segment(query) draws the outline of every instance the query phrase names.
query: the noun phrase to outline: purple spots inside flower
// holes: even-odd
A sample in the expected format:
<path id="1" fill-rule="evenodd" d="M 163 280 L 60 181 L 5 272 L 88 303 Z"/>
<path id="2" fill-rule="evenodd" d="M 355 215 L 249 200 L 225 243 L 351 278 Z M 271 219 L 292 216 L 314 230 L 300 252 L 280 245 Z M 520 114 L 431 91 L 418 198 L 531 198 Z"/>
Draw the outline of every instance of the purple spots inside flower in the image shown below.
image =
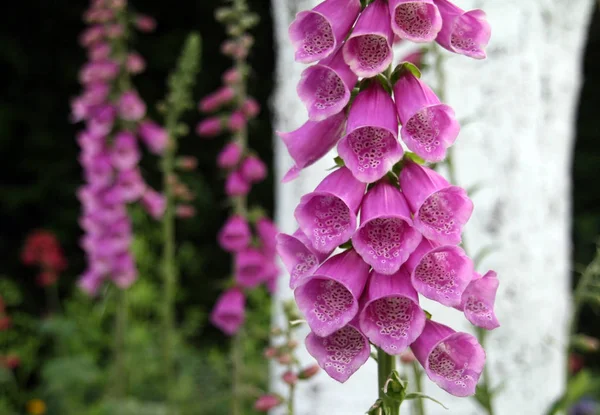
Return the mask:
<path id="1" fill-rule="evenodd" d="M 297 262 L 292 270 L 291 275 L 291 280 L 297 280 L 301 278 L 310 272 L 319 264 L 316 256 L 311 253 L 307 253 L 299 252 L 295 254 Z"/>
<path id="2" fill-rule="evenodd" d="M 371 326 L 377 327 L 379 337 L 388 337 L 395 341 L 407 339 L 410 327 L 413 317 L 413 309 L 415 305 L 409 298 L 403 297 L 385 297 L 377 300 L 368 305 L 367 312 L 367 319 Z M 393 342 L 387 346 L 392 349 L 397 349 L 397 347 Z"/>
<path id="3" fill-rule="evenodd" d="M 340 100 L 344 98 L 346 92 L 346 88 L 342 80 L 333 70 L 325 69 L 320 72 L 318 79 L 318 86 L 316 90 L 315 97 L 316 99 L 314 105 L 316 108 L 322 110 L 328 108 L 337 104 Z"/>
<path id="4" fill-rule="evenodd" d="M 469 296 L 466 301 L 465 306 L 465 311 L 469 312 L 473 315 L 482 320 L 485 319 L 492 321 L 494 317 L 490 308 L 478 298 L 475 296 Z"/>
<path id="5" fill-rule="evenodd" d="M 349 53 L 353 57 L 351 66 L 356 73 L 360 75 L 369 75 L 374 72 L 378 72 L 383 69 L 382 66 L 387 66 L 391 57 L 392 52 L 385 37 L 378 35 L 371 34 L 369 35 L 358 36 L 349 40 L 347 48 Z"/>
<path id="6" fill-rule="evenodd" d="M 437 377 L 441 378 L 445 382 L 453 382 L 456 386 L 467 389 L 467 385 L 474 381 L 473 377 L 465 372 L 471 372 L 468 370 L 470 357 L 468 353 L 471 350 L 462 350 L 465 348 L 450 339 L 439 343 L 430 354 L 428 358 L 428 363 L 430 372 Z"/>
<path id="7" fill-rule="evenodd" d="M 340 374 L 344 374 L 348 372 L 353 373 L 356 369 L 354 363 L 355 359 L 362 353 L 365 348 L 365 339 L 359 331 L 350 326 L 345 326 L 331 335 L 323 339 L 323 346 L 327 354 L 323 365 L 325 369 L 333 369 Z"/>
<path id="8" fill-rule="evenodd" d="M 313 218 L 312 231 L 312 242 L 315 247 L 326 247 L 332 244 L 338 245 L 344 242 L 344 235 L 352 224 L 350 208 L 340 199 L 334 196 L 314 196 L 306 206 L 305 210 L 305 214 Z"/>
<path id="9" fill-rule="evenodd" d="M 390 260 L 398 259 L 402 255 L 403 247 L 403 243 L 406 237 L 406 233 L 412 228 L 404 220 L 397 218 L 378 218 L 368 222 L 360 231 L 360 238 L 365 241 L 369 248 L 368 254 L 375 260 L 379 261 L 383 264 Z"/>
<path id="10" fill-rule="evenodd" d="M 387 153 L 387 149 L 393 146 L 396 139 L 391 132 L 384 129 L 372 127 L 364 127 L 356 130 L 348 136 L 349 145 L 355 157 L 356 169 L 360 172 L 364 172 L 370 169 L 378 169 L 384 157 Z"/>
<path id="11" fill-rule="evenodd" d="M 409 120 L 403 128 L 421 149 L 428 153 L 435 151 L 440 144 L 439 136 L 440 134 L 440 124 L 439 115 L 435 108 L 430 107 L 423 109 L 413 116 Z"/>
<path id="12" fill-rule="evenodd" d="M 320 280 L 309 283 L 312 284 L 311 290 L 315 300 L 312 311 L 320 322 L 328 322 L 337 320 L 351 308 L 355 301 L 351 293 L 341 284 L 332 280 Z"/>
<path id="13" fill-rule="evenodd" d="M 394 21 L 398 28 L 408 37 L 414 39 L 427 39 L 432 36 L 433 22 L 432 22 L 435 12 L 435 5 L 427 4 L 416 2 L 412 3 L 404 3 L 397 6 L 395 10 Z"/>
<path id="14" fill-rule="evenodd" d="M 481 23 L 475 19 L 463 14 L 463 16 L 456 20 L 455 26 L 451 36 L 450 43 L 451 45 L 456 51 L 466 55 L 477 55 L 482 52 L 481 47 L 475 39 L 480 36 L 481 27 Z"/>
<path id="15" fill-rule="evenodd" d="M 447 298 L 455 296 L 456 282 L 455 280 L 460 259 L 454 256 L 451 252 L 445 251 L 439 252 L 430 252 L 423 257 L 415 269 L 414 273 L 416 280 L 425 285 L 428 289 L 433 290 L 439 295 L 443 295 Z"/>
<path id="16" fill-rule="evenodd" d="M 319 57 L 333 48 L 335 44 L 335 40 L 332 28 L 327 19 L 319 14 L 315 13 L 311 13 L 304 18 L 299 29 L 301 30 L 301 35 L 303 35 L 300 54 L 305 58 L 312 57 Z"/>
<path id="17" fill-rule="evenodd" d="M 454 218 L 456 208 L 462 206 L 462 199 L 461 195 L 451 192 L 446 192 L 442 190 L 433 194 L 427 198 L 418 211 L 418 215 L 421 222 L 431 229 L 439 233 L 448 235 L 458 233 L 460 233 L 460 224 Z"/>

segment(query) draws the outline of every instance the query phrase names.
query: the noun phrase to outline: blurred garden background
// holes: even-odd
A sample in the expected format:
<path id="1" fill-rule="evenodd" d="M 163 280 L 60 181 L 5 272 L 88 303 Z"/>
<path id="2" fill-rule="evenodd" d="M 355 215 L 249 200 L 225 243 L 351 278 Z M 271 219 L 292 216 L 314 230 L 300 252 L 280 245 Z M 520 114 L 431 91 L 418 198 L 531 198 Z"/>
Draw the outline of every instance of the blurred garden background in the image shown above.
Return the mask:
<path id="1" fill-rule="evenodd" d="M 161 363 L 162 350 L 161 339 L 160 224 L 135 209 L 132 214 L 141 230 L 133 244 L 141 276 L 128 292 L 128 329 L 120 362 L 114 362 L 114 319 L 118 296 L 115 289 L 106 289 L 95 299 L 81 293 L 76 283 L 85 267 L 85 258 L 79 242 L 83 233 L 78 223 L 81 208 L 75 192 L 83 182 L 76 136 L 80 127 L 70 122 L 70 99 L 79 94 L 78 71 L 87 58 L 77 39 L 85 27 L 82 16 L 88 6 L 86 1 L 57 0 L 50 2 L 16 2 L 0 19 L 0 178 L 0 414 L 203 414 L 230 414 L 228 338 L 209 323 L 209 313 L 230 274 L 230 257 L 217 246 L 215 237 L 228 215 L 222 179 L 214 164 L 223 140 L 204 140 L 196 136 L 193 128 L 202 117 L 195 108 L 185 113 L 184 120 L 190 130 L 180 138 L 180 153 L 198 158 L 198 168 L 180 177 L 193 193 L 194 217 L 177 220 L 177 243 L 180 268 L 176 307 L 177 328 L 173 348 L 176 375 L 172 386 L 165 386 Z M 157 120 L 163 119 L 155 104 L 165 99 L 168 75 L 174 68 L 189 32 L 198 32 L 202 39 L 200 69 L 193 92 L 194 102 L 221 86 L 221 75 L 232 63 L 219 52 L 227 33 L 215 17 L 215 10 L 222 5 L 218 0 L 130 1 L 130 7 L 157 19 L 156 31 L 133 37 L 134 48 L 147 58 L 147 70 L 136 78 L 136 87 L 148 104 L 148 112 Z M 600 101 L 600 12 L 596 7 L 590 28 L 583 65 L 583 84 L 577 118 L 577 134 L 573 160 L 572 219 L 572 273 L 574 288 L 582 269 L 596 258 L 600 233 L 600 139 L 599 113 Z M 260 23 L 250 31 L 256 40 L 248 61 L 252 69 L 248 92 L 258 100 L 263 110 L 249 125 L 251 146 L 273 167 L 273 135 L 270 99 L 274 88 L 275 52 L 270 1 L 248 0 L 248 6 L 260 16 Z M 271 302 L 265 288 L 250 297 L 249 329 L 257 340 L 246 344 L 245 376 L 248 415 L 257 396 L 268 389 L 268 361 L 262 357 L 269 340 Z M 585 385 L 598 385 L 595 394 L 586 386 L 584 395 L 600 400 L 600 370 L 598 310 L 590 306 L 583 309 L 578 322 L 580 332 L 590 336 L 588 343 L 573 348 L 570 372 L 590 371 Z M 41 269 L 23 259 L 27 238 L 42 231 L 54 236 L 65 259 L 53 282 L 40 278 Z M 274 209 L 274 176 L 270 167 L 268 179 L 257 185 L 250 198 L 272 213 Z M 151 154 L 141 162 L 145 177 L 156 188 L 160 188 L 159 159 Z M 120 363 L 129 368 L 126 380 L 114 376 Z"/>

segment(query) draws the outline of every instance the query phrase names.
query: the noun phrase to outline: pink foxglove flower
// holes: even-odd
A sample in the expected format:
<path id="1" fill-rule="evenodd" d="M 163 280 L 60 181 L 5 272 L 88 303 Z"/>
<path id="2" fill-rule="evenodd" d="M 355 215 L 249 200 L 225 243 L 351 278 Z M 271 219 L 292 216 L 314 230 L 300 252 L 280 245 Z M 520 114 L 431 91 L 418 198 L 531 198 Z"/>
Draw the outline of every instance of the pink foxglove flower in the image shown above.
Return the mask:
<path id="1" fill-rule="evenodd" d="M 361 9 L 360 0 L 326 0 L 311 10 L 299 12 L 290 26 L 289 35 L 295 50 L 295 60 L 303 63 L 311 63 L 326 58 L 336 50 L 345 38 L 356 19 Z"/>
<path id="2" fill-rule="evenodd" d="M 248 119 L 255 118 L 260 112 L 260 105 L 254 98 L 250 97 L 246 99 L 246 100 L 242 105 L 241 109 L 243 113 Z"/>
<path id="3" fill-rule="evenodd" d="M 270 394 L 261 396 L 257 399 L 254 405 L 254 409 L 260 412 L 267 412 L 276 407 L 280 405 L 284 401 L 278 396 Z"/>
<path id="4" fill-rule="evenodd" d="M 445 158 L 447 148 L 454 143 L 460 131 L 460 127 L 452 108 L 442 103 L 432 90 L 422 81 L 416 77 L 408 70 L 404 70 L 394 87 L 394 93 L 398 115 L 402 126 L 401 135 L 408 148 L 426 161 L 437 162 Z"/>
<path id="5" fill-rule="evenodd" d="M 350 239 L 356 228 L 357 213 L 365 191 L 365 184 L 356 180 L 347 168 L 343 167 L 330 174 L 318 185 L 314 191 L 303 196 L 294 213 L 299 226 L 311 242 L 314 248 L 320 252 L 329 252 Z"/>
<path id="6" fill-rule="evenodd" d="M 290 276 L 290 280 L 289 285 L 291 289 L 295 289 L 299 285 L 303 283 L 305 279 L 310 277 L 323 261 L 327 258 L 332 252 L 322 253 L 314 249 L 305 234 L 299 229 L 292 235 L 281 233 L 277 236 L 277 252 L 282 260 Z"/>
<path id="7" fill-rule="evenodd" d="M 494 305 L 497 291 L 499 284 L 495 271 L 488 271 L 483 277 L 476 273 L 473 280 L 464 291 L 459 309 L 463 309 L 466 319 L 474 325 L 488 330 L 492 330 L 500 326 L 498 321 L 494 312 Z"/>
<path id="8" fill-rule="evenodd" d="M 273 256 L 276 252 L 276 238 L 279 232 L 276 225 L 273 221 L 266 217 L 262 217 L 257 220 L 255 225 L 256 233 L 263 249 L 266 255 Z"/>
<path id="9" fill-rule="evenodd" d="M 392 45 L 394 35 L 392 31 L 388 6 L 384 0 L 374 0 L 361 14 L 351 34 L 343 47 L 343 52 L 344 58 L 354 73 L 361 77 L 372 77 L 384 71 L 392 62 L 393 56 Z"/>
<path id="10" fill-rule="evenodd" d="M 278 133 L 286 147 L 295 164 L 287 173 L 283 180 L 286 181 L 296 178 L 301 170 L 313 164 L 321 158 L 333 148 L 343 135 L 345 126 L 346 118 L 344 114 L 340 112 L 320 122 L 308 121 L 302 126 L 296 130 L 286 133 Z"/>
<path id="11" fill-rule="evenodd" d="M 473 274 L 473 264 L 471 260 L 461 248 L 457 246 L 447 245 L 438 247 L 430 241 L 424 239 L 407 261 L 407 268 L 411 274 L 412 284 L 419 293 L 428 298 L 447 306 L 456 306 L 460 304 L 463 293 L 471 281 Z"/>
<path id="12" fill-rule="evenodd" d="M 235 167 L 241 161 L 242 151 L 238 143 L 233 142 L 229 142 L 221 151 L 217 157 L 217 166 L 222 169 L 229 169 Z"/>
<path id="13" fill-rule="evenodd" d="M 369 267 L 355 251 L 349 250 L 332 257 L 321 265 L 314 274 L 295 290 L 294 295 L 299 309 L 304 315 L 311 330 L 319 337 L 327 336 L 340 329 L 350 322 L 357 314 L 359 310 L 359 300 L 366 284 L 369 271 Z"/>
<path id="14" fill-rule="evenodd" d="M 322 60 L 317 64 L 307 68 L 303 71 L 297 87 L 297 91 L 300 98 L 308 110 L 309 119 L 313 121 L 322 121 L 336 114 L 340 113 L 350 100 L 352 90 L 358 80 L 358 76 L 353 72 L 345 61 L 343 55 L 342 50 L 339 51 L 327 58 Z"/>
<path id="15" fill-rule="evenodd" d="M 266 263 L 264 255 L 258 250 L 254 248 L 248 247 L 236 253 L 235 258 L 235 280 L 241 287 L 248 288 L 254 288 L 264 281 L 266 276 Z"/>
<path id="16" fill-rule="evenodd" d="M 141 156 L 138 146 L 136 137 L 132 133 L 124 131 L 116 134 L 114 138 L 113 146 L 111 156 L 112 163 L 115 168 L 119 170 L 128 170 L 134 168 L 139 163 Z"/>
<path id="17" fill-rule="evenodd" d="M 245 180 L 251 183 L 257 183 L 262 181 L 266 178 L 267 174 L 267 167 L 264 162 L 254 155 L 250 155 L 244 159 L 240 167 L 240 171 Z"/>
<path id="18" fill-rule="evenodd" d="M 428 377 L 440 387 L 452 395 L 461 397 L 473 395 L 485 363 L 485 353 L 475 337 L 469 334 L 457 332 L 444 325 L 427 320 L 422 335 L 410 346 L 413 353 L 425 370 Z"/>
<path id="19" fill-rule="evenodd" d="M 231 115 L 227 123 L 228 129 L 232 132 L 238 132 L 246 126 L 247 122 L 246 117 L 242 110 L 235 110 Z"/>
<path id="20" fill-rule="evenodd" d="M 146 112 L 146 106 L 135 91 L 127 91 L 121 95 L 119 102 L 119 114 L 121 118 L 127 121 L 137 121 L 141 119 L 145 116 Z"/>
<path id="21" fill-rule="evenodd" d="M 424 237 L 440 244 L 460 244 L 462 229 L 470 217 L 473 209 L 473 205 L 465 190 L 457 186 L 451 186 L 442 176 L 431 169 L 412 162 L 407 161 L 400 175 L 400 186 L 414 214 L 413 222 L 415 227 L 422 233 Z"/>
<path id="22" fill-rule="evenodd" d="M 335 380 L 342 383 L 349 379 L 370 357 L 370 347 L 368 339 L 360 330 L 357 323 L 353 322 L 326 336 L 318 336 L 313 332 L 309 333 L 305 341 L 307 351 L 314 357 L 321 368 L 323 368 L 328 375 Z"/>
<path id="23" fill-rule="evenodd" d="M 245 218 L 239 215 L 234 215 L 227 219 L 226 223 L 223 226 L 218 235 L 218 241 L 221 248 L 229 252 L 236 252 L 246 248 L 250 245 L 252 235 L 251 232 L 250 227 Z"/>
<path id="24" fill-rule="evenodd" d="M 232 171 L 228 176 L 225 183 L 225 191 L 228 196 L 244 196 L 248 194 L 251 188 L 250 184 L 244 177 L 240 171 Z"/>
<path id="25" fill-rule="evenodd" d="M 421 334 L 424 328 L 426 317 L 424 312 L 419 305 L 418 294 L 411 285 L 410 274 L 403 268 L 391 275 L 384 275 L 372 271 L 363 299 L 363 305 L 359 317 L 360 329 L 369 339 L 372 343 L 381 348 L 390 355 L 398 355 L 406 350 Z"/>
<path id="26" fill-rule="evenodd" d="M 432 0 L 389 0 L 389 6 L 391 17 L 391 21 L 393 32 L 401 38 L 415 42 L 429 42 L 435 39 L 442 27 L 442 18 L 438 9 Z"/>
<path id="27" fill-rule="evenodd" d="M 396 273 L 420 243 L 422 238 L 421 234 L 413 227 L 409 208 L 402 192 L 387 181 L 381 181 L 368 191 L 363 199 L 361 207 L 361 225 L 352 238 L 353 246 L 362 257 L 364 261 L 371 265 L 376 272 L 389 275 Z"/>
<path id="28" fill-rule="evenodd" d="M 146 67 L 146 63 L 143 57 L 139 54 L 135 52 L 127 54 L 126 63 L 126 68 L 129 73 L 134 74 L 139 74 L 144 71 Z"/>
<path id="29" fill-rule="evenodd" d="M 441 46 L 452 52 L 458 53 L 476 59 L 482 59 L 486 58 L 485 48 L 490 40 L 491 34 L 491 29 L 489 24 L 486 19 L 486 13 L 479 9 L 473 10 L 466 12 L 447 0 L 434 0 L 441 14 L 443 21 L 443 25 L 436 39 Z"/>
<path id="30" fill-rule="evenodd" d="M 349 111 L 346 132 L 346 136 L 338 143 L 338 151 L 340 156 L 357 179 L 366 183 L 375 182 L 384 176 L 403 156 L 403 150 L 397 139 L 398 131 L 398 124 L 396 111 L 394 103 L 389 95 L 378 82 L 373 82 L 368 88 L 359 93 Z"/>
<path id="31" fill-rule="evenodd" d="M 162 154 L 166 148 L 169 139 L 167 131 L 154 122 L 146 120 L 140 123 L 138 129 L 138 133 L 141 139 L 152 153 L 157 154 Z"/>
<path id="32" fill-rule="evenodd" d="M 155 219 L 160 219 L 164 214 L 166 207 L 166 200 L 164 195 L 154 190 L 147 187 L 144 192 L 142 196 L 141 201 L 142 205 L 149 214 Z"/>
<path id="33" fill-rule="evenodd" d="M 243 292 L 237 288 L 231 288 L 220 295 L 211 313 L 210 318 L 211 323 L 228 335 L 231 336 L 238 332 L 245 319 L 245 298 Z"/>
<path id="34" fill-rule="evenodd" d="M 211 117 L 205 119 L 199 123 L 196 128 L 196 132 L 198 136 L 209 138 L 216 136 L 222 132 L 223 125 L 222 120 L 218 117 Z"/>

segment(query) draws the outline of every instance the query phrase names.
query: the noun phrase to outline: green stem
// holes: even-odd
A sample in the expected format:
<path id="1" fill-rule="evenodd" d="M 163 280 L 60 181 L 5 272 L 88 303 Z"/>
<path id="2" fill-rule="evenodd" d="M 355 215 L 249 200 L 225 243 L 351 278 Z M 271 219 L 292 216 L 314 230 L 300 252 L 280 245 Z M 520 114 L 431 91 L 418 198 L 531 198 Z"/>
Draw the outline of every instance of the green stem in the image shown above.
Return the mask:
<path id="1" fill-rule="evenodd" d="M 422 379 L 422 372 L 419 365 L 416 361 L 412 363 L 413 375 L 415 386 L 416 392 L 421 393 L 423 392 Z M 426 415 L 425 407 L 423 399 L 414 399 L 414 409 L 416 415 Z"/>
<path id="2" fill-rule="evenodd" d="M 387 380 L 392 372 L 396 367 L 396 362 L 394 356 L 389 355 L 379 348 L 377 348 L 378 378 L 378 396 L 389 410 L 389 415 L 400 415 L 400 404 L 392 399 L 389 398 L 385 395 L 384 390 Z"/>
<path id="3" fill-rule="evenodd" d="M 291 383 L 289 386 L 289 390 L 287 402 L 287 407 L 288 415 L 294 415 L 295 397 L 295 384 Z M 293 327 L 288 320 L 285 336 L 288 346 L 293 339 L 292 335 Z M 295 359 L 294 358 L 287 366 L 288 371 L 292 371 L 294 368 Z"/>
<path id="4" fill-rule="evenodd" d="M 242 339 L 244 331 L 242 327 L 234 336 L 232 340 L 231 350 L 232 368 L 233 375 L 232 378 L 232 400 L 231 415 L 242 415 L 242 397 L 241 393 L 243 364 L 243 349 L 242 351 L 243 343 Z"/>
<path id="5" fill-rule="evenodd" d="M 126 353 L 126 338 L 128 314 L 127 290 L 116 289 L 117 299 L 115 322 L 115 332 L 114 355 L 115 362 L 114 373 L 114 394 L 117 399 L 123 399 L 127 394 L 127 376 Z"/>

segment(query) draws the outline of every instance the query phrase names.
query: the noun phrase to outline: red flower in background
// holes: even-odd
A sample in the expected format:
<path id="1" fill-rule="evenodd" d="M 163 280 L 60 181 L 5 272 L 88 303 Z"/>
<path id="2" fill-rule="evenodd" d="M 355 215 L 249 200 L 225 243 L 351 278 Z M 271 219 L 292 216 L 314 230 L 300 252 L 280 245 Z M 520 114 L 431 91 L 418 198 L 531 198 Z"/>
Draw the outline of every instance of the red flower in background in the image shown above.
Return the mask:
<path id="1" fill-rule="evenodd" d="M 30 266 L 39 266 L 41 271 L 37 278 L 37 283 L 41 286 L 47 286 L 53 284 L 57 281 L 59 274 L 66 269 L 67 265 L 62 249 L 55 235 L 51 232 L 43 230 L 39 230 L 31 233 L 27 238 L 21 254 L 21 259 L 24 264 Z"/>

